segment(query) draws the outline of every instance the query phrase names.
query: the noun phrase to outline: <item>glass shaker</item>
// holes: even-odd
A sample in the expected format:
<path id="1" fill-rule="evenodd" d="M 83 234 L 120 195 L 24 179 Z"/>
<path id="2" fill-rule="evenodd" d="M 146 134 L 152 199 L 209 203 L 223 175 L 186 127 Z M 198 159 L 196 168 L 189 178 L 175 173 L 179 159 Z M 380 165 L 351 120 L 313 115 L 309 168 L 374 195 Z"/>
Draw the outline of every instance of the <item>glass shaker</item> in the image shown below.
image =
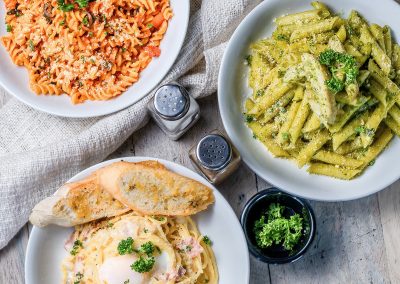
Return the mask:
<path id="1" fill-rule="evenodd" d="M 195 99 L 191 97 L 187 90 L 182 86 L 175 82 L 171 82 L 162 86 L 157 89 L 153 99 L 149 102 L 147 107 L 151 115 L 157 124 L 168 137 L 173 140 L 179 139 L 200 117 L 200 109 Z"/>
<path id="2" fill-rule="evenodd" d="M 189 156 L 195 168 L 207 178 L 213 185 L 221 182 L 234 172 L 239 166 L 241 159 L 239 154 L 232 144 L 229 139 L 225 137 L 222 133 L 217 130 L 215 130 L 204 137 L 195 145 L 189 150 Z"/>

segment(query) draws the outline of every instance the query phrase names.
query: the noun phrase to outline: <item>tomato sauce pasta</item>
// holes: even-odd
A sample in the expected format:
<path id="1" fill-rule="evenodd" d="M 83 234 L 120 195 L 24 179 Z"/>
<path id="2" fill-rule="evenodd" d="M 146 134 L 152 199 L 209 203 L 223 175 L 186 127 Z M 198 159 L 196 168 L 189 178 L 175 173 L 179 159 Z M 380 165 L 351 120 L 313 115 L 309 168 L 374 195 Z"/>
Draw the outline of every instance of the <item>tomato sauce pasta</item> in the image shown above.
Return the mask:
<path id="1" fill-rule="evenodd" d="M 68 94 L 74 104 L 81 103 L 87 100 L 107 100 L 118 96 L 134 83 L 138 81 L 140 72 L 150 63 L 153 57 L 158 57 L 161 51 L 159 45 L 168 27 L 168 21 L 173 15 L 170 5 L 169 0 L 98 0 L 94 1 L 82 0 L 4 0 L 7 12 L 6 18 L 7 34 L 0 39 L 16 65 L 24 66 L 28 69 L 30 80 L 30 88 L 37 94 L 60 95 L 64 93 Z"/>

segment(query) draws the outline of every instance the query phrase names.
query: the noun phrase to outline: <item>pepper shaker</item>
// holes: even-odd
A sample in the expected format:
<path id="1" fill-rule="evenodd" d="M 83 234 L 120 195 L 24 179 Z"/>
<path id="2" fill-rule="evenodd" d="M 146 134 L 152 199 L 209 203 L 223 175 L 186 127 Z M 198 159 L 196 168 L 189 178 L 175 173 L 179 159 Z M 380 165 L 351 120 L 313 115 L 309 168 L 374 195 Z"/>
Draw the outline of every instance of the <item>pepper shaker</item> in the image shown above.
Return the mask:
<path id="1" fill-rule="evenodd" d="M 221 182 L 234 172 L 239 166 L 241 159 L 239 154 L 232 144 L 229 139 L 225 137 L 222 133 L 217 130 L 215 130 L 205 136 L 195 145 L 189 150 L 189 156 L 193 164 L 199 172 L 203 174 L 213 185 Z"/>
<path id="2" fill-rule="evenodd" d="M 195 100 L 187 91 L 184 87 L 174 82 L 173 83 L 169 83 L 159 87 L 155 93 L 154 98 L 147 105 L 150 114 L 161 129 L 170 139 L 175 140 L 179 139 L 200 117 L 200 110 L 199 106 Z"/>

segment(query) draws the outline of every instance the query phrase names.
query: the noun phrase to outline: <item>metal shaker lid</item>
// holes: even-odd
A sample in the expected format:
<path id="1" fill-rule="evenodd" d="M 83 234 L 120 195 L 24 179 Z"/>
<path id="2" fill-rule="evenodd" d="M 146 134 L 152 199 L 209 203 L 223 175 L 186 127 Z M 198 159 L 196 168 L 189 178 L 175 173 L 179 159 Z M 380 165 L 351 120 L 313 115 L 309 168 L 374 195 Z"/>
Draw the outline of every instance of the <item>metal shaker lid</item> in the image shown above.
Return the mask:
<path id="1" fill-rule="evenodd" d="M 187 112 L 189 108 L 190 104 L 190 100 L 189 95 L 185 88 L 177 84 L 173 83 L 169 83 L 162 86 L 156 91 L 154 98 L 154 106 L 157 113 L 163 118 L 167 120 L 177 120 L 183 117 Z"/>
<path id="2" fill-rule="evenodd" d="M 229 143 L 223 136 L 216 134 L 209 134 L 200 140 L 197 146 L 196 152 L 197 158 L 204 167 L 211 170 L 220 170 L 227 166 L 230 161 L 232 157 L 232 151 L 231 147 Z"/>

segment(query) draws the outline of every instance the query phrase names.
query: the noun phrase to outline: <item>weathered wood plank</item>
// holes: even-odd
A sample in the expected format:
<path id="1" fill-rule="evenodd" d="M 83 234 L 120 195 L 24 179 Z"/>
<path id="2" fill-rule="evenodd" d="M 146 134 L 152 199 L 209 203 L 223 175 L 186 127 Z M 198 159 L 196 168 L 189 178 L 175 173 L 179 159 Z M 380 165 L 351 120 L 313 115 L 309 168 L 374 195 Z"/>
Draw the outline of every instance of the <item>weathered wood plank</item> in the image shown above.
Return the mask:
<path id="1" fill-rule="evenodd" d="M 400 283 L 400 271 L 399 267 L 400 263 L 400 243 L 399 245 L 400 237 L 400 181 L 398 181 L 386 189 L 378 194 L 379 205 L 381 222 L 383 233 L 384 242 L 386 250 L 386 256 L 388 264 L 388 272 L 392 283 Z"/>
<path id="2" fill-rule="evenodd" d="M 0 283 L 15 284 L 25 283 L 24 276 L 24 262 L 28 237 L 28 227 L 24 226 L 20 231 L 8 245 L 8 246 L 1 250 L 0 251 Z"/>

